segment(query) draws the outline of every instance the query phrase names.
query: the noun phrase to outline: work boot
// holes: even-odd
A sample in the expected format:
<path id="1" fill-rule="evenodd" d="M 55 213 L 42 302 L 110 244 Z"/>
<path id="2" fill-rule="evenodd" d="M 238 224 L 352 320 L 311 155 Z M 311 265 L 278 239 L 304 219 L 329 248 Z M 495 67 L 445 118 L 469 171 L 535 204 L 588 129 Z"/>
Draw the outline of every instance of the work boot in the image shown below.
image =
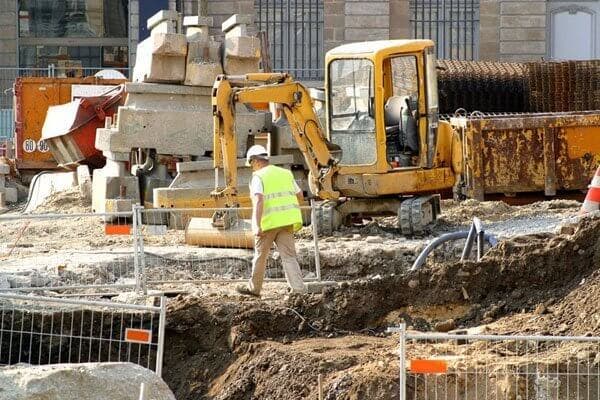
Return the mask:
<path id="1" fill-rule="evenodd" d="M 236 290 L 239 294 L 256 297 L 260 298 L 260 294 L 251 291 L 247 285 L 238 285 L 236 288 Z"/>

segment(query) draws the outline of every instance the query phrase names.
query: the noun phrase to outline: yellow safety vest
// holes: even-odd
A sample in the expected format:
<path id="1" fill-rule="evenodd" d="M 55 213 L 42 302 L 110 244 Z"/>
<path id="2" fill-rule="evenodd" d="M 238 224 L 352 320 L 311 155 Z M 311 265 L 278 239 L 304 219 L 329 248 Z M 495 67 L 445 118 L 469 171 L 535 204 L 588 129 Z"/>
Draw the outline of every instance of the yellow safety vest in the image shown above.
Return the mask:
<path id="1" fill-rule="evenodd" d="M 260 222 L 262 231 L 265 231 L 286 226 L 293 225 L 295 231 L 299 230 L 302 226 L 302 217 L 300 207 L 296 195 L 293 176 L 289 170 L 280 167 L 269 165 L 257 171 L 253 174 L 261 180 L 263 187 L 264 204 L 262 217 Z"/>

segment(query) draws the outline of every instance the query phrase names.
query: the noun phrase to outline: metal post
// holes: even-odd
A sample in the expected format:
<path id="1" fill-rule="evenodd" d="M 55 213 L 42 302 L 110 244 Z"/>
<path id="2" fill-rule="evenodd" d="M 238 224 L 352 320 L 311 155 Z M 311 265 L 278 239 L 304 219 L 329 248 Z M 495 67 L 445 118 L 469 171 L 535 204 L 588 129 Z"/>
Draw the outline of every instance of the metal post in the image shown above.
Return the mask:
<path id="1" fill-rule="evenodd" d="M 477 261 L 480 261 L 483 256 L 484 250 L 485 239 L 484 238 L 485 232 L 482 230 L 477 233 Z"/>
<path id="2" fill-rule="evenodd" d="M 473 226 L 474 226 L 477 233 L 477 262 L 478 260 L 479 262 L 483 255 L 484 249 L 484 237 L 485 233 L 483 227 L 483 225 L 480 219 L 474 216 L 473 221 Z"/>
<path id="3" fill-rule="evenodd" d="M 145 384 L 143 381 L 140 385 L 139 400 L 146 400 L 146 391 Z"/>
<path id="4" fill-rule="evenodd" d="M 311 203 L 311 223 L 313 238 L 313 243 L 315 254 L 315 260 L 316 276 L 318 281 L 321 281 L 321 269 L 319 249 L 318 238 L 318 234 L 317 217 L 316 208 L 314 200 L 311 200 L 310 205 Z"/>
<path id="5" fill-rule="evenodd" d="M 156 370 L 156 374 L 161 378 L 164 350 L 164 338 L 165 334 L 166 314 L 166 297 L 161 295 L 160 306 L 159 324 L 158 341 L 157 347 Z"/>
<path id="6" fill-rule="evenodd" d="M 406 323 L 402 322 L 400 325 L 399 353 L 400 360 L 399 383 L 399 400 L 406 400 Z"/>
<path id="7" fill-rule="evenodd" d="M 138 245 L 139 261 L 140 281 L 141 289 L 144 295 L 147 295 L 147 287 L 146 283 L 147 281 L 146 277 L 145 262 L 144 237 L 142 233 L 143 217 L 143 206 L 137 206 L 137 210 L 138 214 L 137 218 L 138 226 L 137 233 L 138 231 Z"/>
<path id="8" fill-rule="evenodd" d="M 136 293 L 140 293 L 141 291 L 140 268 L 139 263 L 140 259 L 139 255 L 138 238 L 139 235 L 138 230 L 138 225 L 137 220 L 138 216 L 137 209 L 137 205 L 134 204 L 132 208 L 132 215 L 133 253 L 134 270 L 135 284 L 135 289 Z"/>
<path id="9" fill-rule="evenodd" d="M 461 261 L 467 260 L 472 250 L 473 243 L 475 238 L 476 232 L 475 224 L 472 224 L 469 231 L 462 254 L 461 255 Z"/>

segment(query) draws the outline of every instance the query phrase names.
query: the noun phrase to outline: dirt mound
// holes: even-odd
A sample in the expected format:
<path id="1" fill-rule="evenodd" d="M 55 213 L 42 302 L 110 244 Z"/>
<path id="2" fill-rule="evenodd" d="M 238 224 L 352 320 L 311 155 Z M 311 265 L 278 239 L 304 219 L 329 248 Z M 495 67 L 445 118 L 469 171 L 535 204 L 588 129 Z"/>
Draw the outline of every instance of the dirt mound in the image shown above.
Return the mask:
<path id="1" fill-rule="evenodd" d="M 264 301 L 234 297 L 203 297 L 181 296 L 169 305 L 168 316 L 165 378 L 180 400 L 205 396 L 216 399 L 264 398 L 267 392 L 275 398 L 314 398 L 318 372 L 323 372 L 325 398 L 392 398 L 397 392 L 395 385 L 395 341 L 385 337 L 384 328 L 404 320 L 415 329 L 430 330 L 451 317 L 453 327 L 469 327 L 488 322 L 491 331 L 500 332 L 509 328 L 517 332 L 523 318 L 538 318 L 537 333 L 560 334 L 567 324 L 567 331 L 590 330 L 589 321 L 600 321 L 593 299 L 600 295 L 600 273 L 595 273 L 600 255 L 600 219 L 586 219 L 572 233 L 532 235 L 505 241 L 487 254 L 481 262 L 458 262 L 434 265 L 414 273 L 357 281 L 311 296 L 292 296 L 286 299 Z M 549 311 L 538 312 L 539 304 L 548 304 Z M 600 330 L 600 322 L 596 322 L 595 329 Z M 361 351 L 353 353 L 355 347 Z"/>
<path id="2" fill-rule="evenodd" d="M 571 214 L 577 211 L 581 207 L 581 203 L 573 200 L 556 200 L 537 202 L 523 206 L 512 206 L 500 201 L 488 201 L 482 202 L 472 199 L 459 202 L 448 200 L 442 200 L 442 214 L 439 221 L 443 224 L 459 225 L 469 221 L 476 217 L 480 218 L 484 222 L 490 222 L 503 221 L 509 218 L 516 218 L 520 217 L 541 215 L 550 213 L 554 215 L 563 213 L 567 214 Z"/>
<path id="3" fill-rule="evenodd" d="M 79 188 L 80 187 L 74 187 L 64 191 L 54 193 L 51 195 L 41 204 L 35 209 L 35 213 L 39 214 L 42 213 L 62 213 L 66 214 L 81 213 L 87 213 L 91 212 L 91 199 L 83 196 Z"/>

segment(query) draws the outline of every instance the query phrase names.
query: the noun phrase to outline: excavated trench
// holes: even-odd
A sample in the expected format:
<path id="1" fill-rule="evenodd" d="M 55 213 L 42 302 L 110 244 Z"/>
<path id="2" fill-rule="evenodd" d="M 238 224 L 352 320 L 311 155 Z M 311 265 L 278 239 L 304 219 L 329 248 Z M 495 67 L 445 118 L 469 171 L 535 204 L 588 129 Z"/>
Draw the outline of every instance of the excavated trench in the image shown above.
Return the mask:
<path id="1" fill-rule="evenodd" d="M 547 323 L 531 328 L 542 334 L 589 333 L 591 329 L 581 332 L 586 324 L 578 320 L 580 313 L 573 311 L 573 298 L 600 293 L 595 286 L 600 278 L 595 272 L 600 256 L 600 220 L 585 220 L 572 232 L 523 236 L 505 241 L 490 251 L 482 261 L 450 262 L 432 265 L 414 273 L 386 276 L 352 282 L 314 296 L 294 296 L 278 301 L 241 300 L 237 297 L 208 297 L 180 296 L 169 304 L 164 378 L 179 399 L 316 398 L 318 375 L 322 375 L 322 387 L 326 399 L 395 398 L 398 392 L 397 375 L 396 340 L 384 333 L 384 329 L 403 320 L 418 330 L 442 330 L 508 321 L 497 330 L 517 333 L 526 326 L 509 322 L 528 313 L 539 312 L 540 307 L 555 310 L 546 314 Z M 555 327 L 569 324 L 558 333 Z M 587 281 L 591 289 L 581 283 Z M 600 322 L 595 329 L 600 332 Z"/>
<path id="2" fill-rule="evenodd" d="M 341 271 L 356 271 L 348 275 L 359 278 L 318 295 L 296 296 L 277 296 L 260 300 L 236 297 L 233 290 L 209 294 L 200 292 L 169 299 L 163 377 L 178 399 L 294 399 L 317 398 L 319 375 L 324 399 L 395 399 L 398 392 L 397 338 L 385 333 L 385 329 L 404 321 L 412 328 L 424 331 L 443 331 L 487 325 L 489 333 L 578 334 L 600 333 L 600 315 L 595 309 L 600 292 L 600 275 L 596 271 L 600 255 L 600 219 L 583 219 L 575 228 L 565 228 L 561 234 L 539 234 L 520 236 L 502 241 L 479 262 L 471 261 L 460 262 L 441 251 L 421 271 L 402 273 L 415 257 L 406 247 L 392 251 L 382 248 L 375 253 L 346 252 L 338 257 L 323 257 L 325 277 L 329 272 L 333 277 Z M 4 357 L 10 353 L 12 360 L 26 361 L 44 354 L 16 354 L 16 346 L 0 349 Z M 48 323 L 28 315 L 17 315 L 2 322 L 7 330 L 11 321 L 30 320 L 35 325 Z M 41 338 L 32 336 L 30 350 L 39 348 Z M 109 351 L 87 347 L 81 352 L 93 354 Z M 53 362 L 57 354 L 53 351 L 47 361 Z"/>

